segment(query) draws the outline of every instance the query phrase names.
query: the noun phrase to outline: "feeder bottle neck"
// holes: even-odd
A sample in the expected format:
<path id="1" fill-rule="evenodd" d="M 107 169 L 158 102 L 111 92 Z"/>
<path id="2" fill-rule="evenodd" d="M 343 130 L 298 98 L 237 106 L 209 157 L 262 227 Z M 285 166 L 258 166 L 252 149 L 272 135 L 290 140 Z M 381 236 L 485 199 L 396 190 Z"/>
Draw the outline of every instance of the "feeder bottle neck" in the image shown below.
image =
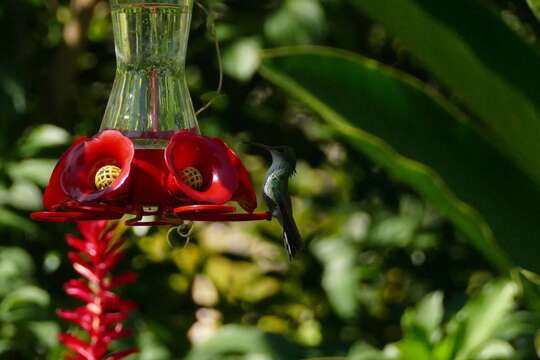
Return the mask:
<path id="1" fill-rule="evenodd" d="M 185 61 L 192 11 L 192 0 L 111 0 L 111 6 L 117 62 L 117 70 L 115 80 L 101 129 L 116 129 L 135 139 L 147 142 L 165 140 L 178 130 L 189 130 L 198 132 L 198 126 L 186 81 Z"/>

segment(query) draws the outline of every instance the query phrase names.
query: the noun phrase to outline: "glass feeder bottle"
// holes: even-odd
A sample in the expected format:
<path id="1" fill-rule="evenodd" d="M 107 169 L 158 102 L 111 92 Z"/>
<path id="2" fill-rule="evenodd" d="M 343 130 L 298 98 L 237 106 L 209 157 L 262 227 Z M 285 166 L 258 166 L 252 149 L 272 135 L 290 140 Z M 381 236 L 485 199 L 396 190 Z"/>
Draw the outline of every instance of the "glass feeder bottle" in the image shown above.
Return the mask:
<path id="1" fill-rule="evenodd" d="M 192 12 L 193 0 L 111 0 L 111 6 L 117 64 L 116 75 L 109 101 L 100 130 L 115 129 L 132 138 L 137 148 L 163 148 L 171 136 L 179 130 L 190 130 L 198 133 L 199 129 L 186 81 L 185 60 Z"/>

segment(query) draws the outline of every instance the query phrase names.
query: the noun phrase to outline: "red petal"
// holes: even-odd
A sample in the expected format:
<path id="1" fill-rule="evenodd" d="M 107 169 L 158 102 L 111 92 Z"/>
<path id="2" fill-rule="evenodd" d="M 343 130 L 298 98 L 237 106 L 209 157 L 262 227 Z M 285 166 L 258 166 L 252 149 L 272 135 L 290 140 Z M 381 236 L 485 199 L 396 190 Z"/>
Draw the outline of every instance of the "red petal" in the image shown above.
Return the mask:
<path id="1" fill-rule="evenodd" d="M 79 281 L 75 280 L 69 282 L 64 285 L 64 289 L 66 293 L 70 296 L 74 297 L 85 302 L 91 302 L 93 299 L 93 294 L 90 288 L 85 284 Z"/>
<path id="2" fill-rule="evenodd" d="M 86 252 L 87 248 L 87 244 L 77 237 L 71 234 L 67 234 L 66 236 L 66 240 L 68 244 L 69 245 L 75 249 L 81 252 Z"/>
<path id="3" fill-rule="evenodd" d="M 77 323 L 79 323 L 81 319 L 81 315 L 75 311 L 58 309 L 56 312 L 59 317 L 65 320 Z"/>
<path id="4" fill-rule="evenodd" d="M 64 170 L 66 164 L 66 160 L 68 156 L 73 150 L 76 147 L 81 143 L 88 139 L 85 137 L 78 137 L 74 142 L 62 156 L 56 166 L 52 174 L 48 185 L 45 190 L 43 199 L 44 207 L 48 210 L 55 210 L 61 207 L 62 203 L 68 199 L 69 199 L 68 195 L 62 190 L 60 182 L 60 177 Z"/>
<path id="5" fill-rule="evenodd" d="M 222 204 L 230 200 L 238 188 L 238 178 L 234 167 L 229 159 L 226 146 L 219 140 L 204 137 L 188 131 L 181 131 L 174 135 L 166 149 L 165 154 L 165 161 L 174 179 L 173 183 L 174 187 L 170 189 L 173 193 L 181 193 L 196 202 L 207 203 Z M 203 184 L 204 190 L 198 191 L 189 186 L 182 181 L 182 170 L 188 167 L 193 167 L 199 170 L 203 176 Z"/>
<path id="6" fill-rule="evenodd" d="M 117 252 L 109 253 L 103 261 L 103 262 L 98 265 L 97 269 L 100 273 L 100 277 L 104 277 L 111 269 L 117 265 L 119 261 L 124 257 L 123 252 L 119 251 L 115 251 Z"/>
<path id="7" fill-rule="evenodd" d="M 73 263 L 73 268 L 82 276 L 89 280 L 89 281 L 97 284 L 100 280 L 89 267 L 82 264 L 78 262 Z"/>
<path id="8" fill-rule="evenodd" d="M 109 223 L 108 221 L 87 221 L 85 222 L 78 222 L 77 225 L 78 229 L 81 233 L 85 240 L 91 242 L 96 243 L 104 236 L 104 232 L 107 228 Z"/>
<path id="9" fill-rule="evenodd" d="M 57 315 L 64 320 L 72 322 L 78 324 L 81 328 L 89 333 L 93 331 L 93 315 L 89 313 L 89 311 L 85 307 L 81 307 L 73 311 L 65 310 L 57 310 Z"/>
<path id="10" fill-rule="evenodd" d="M 128 317 L 128 313 L 120 312 L 116 312 L 118 313 L 111 313 L 105 314 L 104 319 L 103 317 L 104 322 L 108 325 L 117 323 L 122 322 Z"/>
<path id="11" fill-rule="evenodd" d="M 93 359 L 93 354 L 89 350 L 89 344 L 82 340 L 72 335 L 63 333 L 59 335 L 59 339 L 66 347 L 80 355 L 88 359 Z"/>
<path id="12" fill-rule="evenodd" d="M 105 310 L 110 311 L 117 311 L 128 312 L 133 310 L 137 308 L 136 304 L 130 301 L 122 300 L 115 294 L 109 291 L 105 291 L 100 294 L 102 301 L 102 306 Z"/>
<path id="13" fill-rule="evenodd" d="M 60 177 L 60 184 L 63 191 L 74 199 L 80 202 L 92 202 L 100 200 L 116 200 L 126 193 L 129 186 L 129 177 L 135 149 L 132 141 L 117 130 L 105 130 L 92 139 L 76 146 L 68 155 L 65 162 L 65 168 Z M 99 168 L 106 165 L 116 165 L 122 170 L 120 175 L 112 185 L 104 190 L 98 191 L 95 186 L 95 174 Z"/>
<path id="14" fill-rule="evenodd" d="M 64 285 L 64 289 L 71 288 L 75 288 L 80 289 L 87 292 L 91 293 L 91 290 L 86 283 L 81 280 L 77 279 L 78 280 L 70 280 Z"/>
<path id="15" fill-rule="evenodd" d="M 107 289 L 111 289 L 131 284 L 132 283 L 136 282 L 138 276 L 136 273 L 132 272 L 129 272 L 113 277 L 111 281 L 107 284 Z"/>

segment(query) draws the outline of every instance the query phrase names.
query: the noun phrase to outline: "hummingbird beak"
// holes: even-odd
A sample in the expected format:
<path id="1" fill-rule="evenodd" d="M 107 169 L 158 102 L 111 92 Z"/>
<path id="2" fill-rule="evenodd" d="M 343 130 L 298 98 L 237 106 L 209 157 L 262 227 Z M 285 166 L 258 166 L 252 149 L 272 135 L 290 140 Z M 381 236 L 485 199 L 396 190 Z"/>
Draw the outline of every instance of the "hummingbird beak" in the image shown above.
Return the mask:
<path id="1" fill-rule="evenodd" d="M 272 149 L 268 146 L 263 144 L 252 142 L 244 142 L 247 144 L 251 146 L 264 149 L 268 151 L 269 151 Z"/>

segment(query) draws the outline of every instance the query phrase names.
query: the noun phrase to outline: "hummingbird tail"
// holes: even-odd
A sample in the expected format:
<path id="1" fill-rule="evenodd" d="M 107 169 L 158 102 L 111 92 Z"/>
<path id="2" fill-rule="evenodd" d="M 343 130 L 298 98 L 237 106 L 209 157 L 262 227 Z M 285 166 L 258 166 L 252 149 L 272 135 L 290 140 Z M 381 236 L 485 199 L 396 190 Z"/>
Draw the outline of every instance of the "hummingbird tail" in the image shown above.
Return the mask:
<path id="1" fill-rule="evenodd" d="M 300 234 L 296 224 L 292 216 L 285 216 L 283 220 L 283 227 L 284 231 L 283 236 L 284 246 L 285 246 L 291 260 L 302 250 L 303 246 L 303 241 Z"/>

